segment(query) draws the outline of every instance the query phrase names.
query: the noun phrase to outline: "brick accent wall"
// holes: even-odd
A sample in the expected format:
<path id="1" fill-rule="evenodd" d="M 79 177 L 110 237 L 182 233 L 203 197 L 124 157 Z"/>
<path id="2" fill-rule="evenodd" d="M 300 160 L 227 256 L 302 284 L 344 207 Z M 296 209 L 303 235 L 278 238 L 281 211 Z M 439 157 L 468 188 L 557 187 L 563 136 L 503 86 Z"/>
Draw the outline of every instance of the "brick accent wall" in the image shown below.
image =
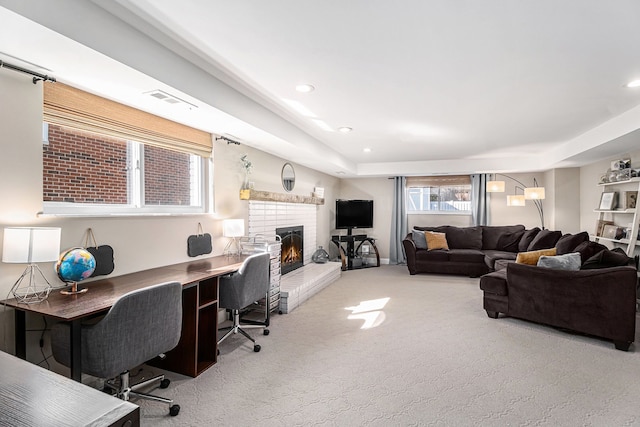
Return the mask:
<path id="1" fill-rule="evenodd" d="M 185 153 L 176 152 L 160 148 L 149 146 L 144 147 L 145 205 L 190 205 L 190 155 Z"/>
<path id="2" fill-rule="evenodd" d="M 43 200 L 55 202 L 121 204 L 127 204 L 127 150 L 125 141 L 52 125 L 49 125 L 49 144 L 43 146 Z"/>

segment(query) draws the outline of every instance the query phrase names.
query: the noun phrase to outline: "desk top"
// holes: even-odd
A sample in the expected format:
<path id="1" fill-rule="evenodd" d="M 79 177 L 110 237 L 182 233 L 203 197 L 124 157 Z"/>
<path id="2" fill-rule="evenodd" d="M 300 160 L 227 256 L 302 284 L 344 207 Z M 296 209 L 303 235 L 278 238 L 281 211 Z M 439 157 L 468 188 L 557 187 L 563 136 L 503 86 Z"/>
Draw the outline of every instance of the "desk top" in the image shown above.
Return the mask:
<path id="1" fill-rule="evenodd" d="M 89 289 L 86 293 L 71 295 L 64 295 L 53 289 L 48 298 L 40 303 L 28 304 L 20 303 L 13 299 L 2 300 L 0 304 L 17 309 L 49 316 L 60 320 L 69 321 L 84 317 L 107 310 L 122 296 L 131 291 L 160 283 L 176 281 L 184 285 L 237 271 L 248 256 L 218 256 L 161 267 L 151 269 L 85 283 L 81 282 L 78 286 Z"/>
<path id="2" fill-rule="evenodd" d="M 112 425 L 126 417 L 132 420 L 132 425 L 138 425 L 139 415 L 139 407 L 131 403 L 119 399 L 3 352 L 0 352 L 0 410 L 0 423 L 15 426 L 62 426 L 81 425 L 85 426 Z"/>

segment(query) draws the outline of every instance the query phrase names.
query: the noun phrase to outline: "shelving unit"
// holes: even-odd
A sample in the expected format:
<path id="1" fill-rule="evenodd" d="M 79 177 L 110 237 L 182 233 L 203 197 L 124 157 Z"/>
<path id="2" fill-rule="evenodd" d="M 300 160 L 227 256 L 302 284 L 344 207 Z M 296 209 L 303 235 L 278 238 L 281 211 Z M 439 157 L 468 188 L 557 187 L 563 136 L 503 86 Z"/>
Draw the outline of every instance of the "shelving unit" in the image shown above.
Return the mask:
<path id="1" fill-rule="evenodd" d="M 260 237 L 255 236 L 241 242 L 242 252 L 248 255 L 260 252 L 267 252 L 270 256 L 270 287 L 268 295 L 261 299 L 248 310 L 241 314 L 241 320 L 246 323 L 269 326 L 271 312 L 279 310 L 280 300 L 281 266 L 281 243 L 279 240 L 271 242 L 266 241 Z M 248 317 L 252 316 L 258 312 L 264 316 L 261 320 L 256 320 Z"/>
<path id="2" fill-rule="evenodd" d="M 375 244 L 375 239 L 362 235 L 352 235 L 334 235 L 331 240 L 339 249 L 342 265 L 342 271 L 364 268 L 380 266 L 380 258 L 378 250 Z M 346 242 L 346 248 L 341 244 Z M 367 251 L 362 250 L 366 247 Z"/>
<path id="3" fill-rule="evenodd" d="M 630 217 L 632 226 L 630 235 L 623 239 L 615 239 L 594 235 L 593 238 L 597 241 L 606 241 L 627 246 L 626 252 L 628 256 L 633 257 L 637 246 L 640 246 L 638 239 L 639 221 L 639 214 L 640 204 L 636 203 L 635 208 L 630 208 L 615 210 L 607 210 L 595 209 L 594 211 L 599 213 L 598 220 L 605 220 L 605 216 L 609 216 L 614 223 L 614 225 L 626 227 Z M 640 196 L 640 177 L 635 177 L 629 180 L 616 182 L 602 183 L 598 185 L 604 189 L 608 187 L 619 187 L 623 191 L 637 191 Z"/>

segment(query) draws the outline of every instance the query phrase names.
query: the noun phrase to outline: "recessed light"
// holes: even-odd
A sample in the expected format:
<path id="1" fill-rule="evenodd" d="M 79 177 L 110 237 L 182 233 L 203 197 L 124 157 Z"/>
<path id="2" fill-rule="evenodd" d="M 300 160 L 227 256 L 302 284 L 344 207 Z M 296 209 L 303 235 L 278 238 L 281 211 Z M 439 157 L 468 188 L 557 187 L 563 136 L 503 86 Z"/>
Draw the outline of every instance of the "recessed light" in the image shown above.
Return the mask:
<path id="1" fill-rule="evenodd" d="M 315 89 L 315 87 L 313 85 L 309 84 L 300 84 L 295 87 L 296 91 L 303 93 L 309 93 L 314 91 Z"/>
<path id="2" fill-rule="evenodd" d="M 336 174 L 340 175 L 344 175 L 346 173 L 343 171 L 336 171 Z"/>
<path id="3" fill-rule="evenodd" d="M 371 148 L 365 148 L 364 147 L 363 152 L 368 153 L 370 153 L 372 151 Z"/>
<path id="4" fill-rule="evenodd" d="M 640 80 L 636 80 L 629 82 L 625 87 L 632 88 L 640 87 Z"/>
<path id="5" fill-rule="evenodd" d="M 353 129 L 350 127 L 340 127 L 338 130 L 343 133 L 348 133 L 352 131 Z"/>

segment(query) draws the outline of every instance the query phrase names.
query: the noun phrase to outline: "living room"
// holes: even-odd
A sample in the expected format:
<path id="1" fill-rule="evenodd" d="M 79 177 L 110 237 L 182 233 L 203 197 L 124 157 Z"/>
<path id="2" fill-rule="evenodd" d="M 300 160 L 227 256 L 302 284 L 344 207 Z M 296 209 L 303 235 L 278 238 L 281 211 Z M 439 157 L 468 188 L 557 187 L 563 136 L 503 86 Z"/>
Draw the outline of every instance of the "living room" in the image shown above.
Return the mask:
<path id="1" fill-rule="evenodd" d="M 291 137 L 284 149 L 290 156 L 271 153 L 268 144 L 244 140 L 238 145 L 220 139 L 213 142 L 213 188 L 209 199 L 214 208 L 206 213 L 185 215 L 118 216 L 64 216 L 43 214 L 42 185 L 42 80 L 34 85 L 30 76 L 0 68 L 0 96 L 12 106 L 4 109 L 0 119 L 3 135 L 0 141 L 0 176 L 4 184 L 0 187 L 3 203 L 0 207 L 0 226 L 49 226 L 62 228 L 61 249 L 84 245 L 85 231 L 93 228 L 100 243 L 112 245 L 117 255 L 114 276 L 191 260 L 187 253 L 187 237 L 196 232 L 198 222 L 213 238 L 212 255 L 221 255 L 229 240 L 223 236 L 222 221 L 231 218 L 249 219 L 248 202 L 239 198 L 245 176 L 240 158 L 246 154 L 252 165 L 249 181 L 256 190 L 283 194 L 281 171 L 285 163 L 291 163 L 295 171 L 295 186 L 290 195 L 311 196 L 318 187 L 324 188 L 324 203 L 316 208 L 316 244 L 332 250 L 331 236 L 345 231 L 335 230 L 335 199 L 368 199 L 374 201 L 374 227 L 362 231 L 375 238 L 383 264 L 389 263 L 393 194 L 393 177 L 401 174 L 383 163 L 377 173 L 365 173 L 376 167 L 376 162 L 363 163 L 360 175 L 358 165 L 347 164 L 345 175 L 337 174 L 332 162 L 334 151 L 321 146 L 313 147 L 314 139 L 302 131 L 285 130 Z M 612 162 L 623 158 L 630 159 L 633 168 L 640 168 L 640 150 L 637 143 L 640 108 L 636 106 L 604 123 L 597 123 L 539 155 L 495 157 L 488 151 L 483 159 L 469 159 L 469 164 L 483 165 L 472 171 L 465 170 L 454 158 L 446 161 L 428 160 L 411 166 L 426 175 L 440 175 L 452 171 L 462 174 L 475 172 L 504 173 L 528 185 L 535 180 L 546 189 L 544 227 L 565 233 L 594 232 L 601 191 L 598 184 Z M 421 297 L 442 303 L 441 308 L 429 302 L 433 314 L 447 317 L 447 285 L 471 291 L 463 295 L 461 290 L 455 290 L 464 309 L 482 313 L 481 293 L 476 279 L 439 277 L 409 278 L 405 267 L 385 266 L 379 269 L 342 273 L 355 293 L 364 292 L 358 280 L 371 281 L 380 298 L 385 297 L 383 280 L 394 286 L 396 280 Z M 505 204 L 508 193 L 492 193 L 489 208 L 491 225 L 523 224 L 527 229 L 540 226 L 540 218 L 534 206 L 509 207 Z M 622 365 L 637 363 L 633 346 L 629 355 L 622 356 L 602 343 L 591 344 L 581 337 L 570 337 L 571 344 L 577 343 L 585 363 L 599 358 Z M 240 344 L 239 349 L 223 353 L 223 360 L 214 372 L 227 382 L 235 381 L 229 372 L 239 376 L 250 357 L 261 357 L 244 351 Z M 410 214 L 408 226 L 472 225 L 471 215 L 450 215 Z M 508 323 L 513 329 L 498 328 L 510 342 L 517 333 L 537 335 L 549 348 L 563 342 L 562 335 L 552 332 L 547 335 L 535 326 Z M 0 262 L 0 291 L 5 296 L 25 266 Z M 13 353 L 13 311 L 3 309 L 0 313 L 2 328 L 1 350 Z M 0 4 L 3 17 L 15 10 L 33 9 L 24 15 L 35 20 L 46 20 L 46 7 L 39 9 L 4 0 Z M 28 361 L 40 363 L 39 332 L 28 336 Z M 415 422 L 439 419 L 442 424 L 467 424 L 447 410 L 450 418 L 413 414 Z M 492 334 L 495 323 L 484 323 L 465 332 L 464 337 L 470 340 L 471 331 L 488 334 L 489 339 L 500 339 L 499 334 Z M 294 334 L 291 325 L 284 325 L 290 317 L 304 325 L 305 319 L 297 315 L 275 316 L 280 329 Z M 46 277 L 57 286 L 63 285 L 48 264 L 42 267 Z M 265 350 L 271 338 L 280 346 L 288 346 L 285 339 L 274 330 L 274 337 L 264 338 Z M 358 349 L 339 336 L 335 338 L 351 354 L 357 356 Z M 351 300 L 355 295 L 345 296 L 335 289 L 328 292 L 330 298 Z M 171 79 L 171 71 L 166 71 L 167 80 L 185 88 L 189 79 Z M 41 318 L 31 318 L 28 323 L 35 329 L 42 329 Z M 238 104 L 259 110 L 259 104 L 236 99 Z M 419 290 L 415 284 L 429 285 L 436 280 L 435 290 Z M 319 312 L 331 302 L 312 303 L 311 307 Z M 335 415 L 340 411 L 327 414 L 326 420 L 346 422 Z M 328 331 L 313 331 L 323 340 L 330 340 Z M 400 328 L 400 319 L 411 323 L 411 317 L 395 317 L 395 327 Z M 553 353 L 551 363 L 571 353 Z M 190 388 L 189 379 L 179 379 L 182 389 Z M 321 354 L 327 364 L 344 362 L 332 361 L 328 353 Z M 541 357 L 535 363 L 537 370 L 543 359 L 535 349 L 524 347 Z M 291 400 L 302 385 L 292 384 Z M 631 92 L 625 97 L 639 99 L 640 92 Z M 302 345 L 311 348 L 318 344 L 303 340 Z M 246 389 L 232 392 L 239 400 Z M 454 345 L 452 335 L 442 339 L 450 345 Z M 626 414 L 638 421 L 636 413 L 629 409 Z M 445 323 L 429 317 L 434 324 L 444 327 Z M 396 300 L 406 302 L 407 294 L 400 294 Z M 581 156 L 581 163 L 572 164 L 569 160 Z M 391 345 L 391 338 L 378 336 L 386 344 Z M 373 351 L 375 346 L 361 342 L 364 348 Z M 275 363 L 276 356 L 267 352 L 270 363 Z M 420 175 L 416 170 L 407 169 L 407 175 Z M 553 167 L 538 167 L 545 164 L 548 156 Z M 199 419 L 212 423 L 212 419 L 200 414 Z M 390 396 L 398 391 L 392 388 L 384 391 Z M 483 351 L 490 346 L 474 342 Z M 611 376 L 620 379 L 622 368 Z M 448 366 L 442 373 L 452 374 L 452 367 Z M 559 424 L 571 425 L 570 420 L 559 420 Z M 463 380 L 458 378 L 454 383 L 462 388 Z M 614 83 L 629 92 L 621 81 Z M 508 346 L 502 342 L 500 349 L 506 352 Z M 480 317 L 471 317 L 470 322 L 479 322 Z M 334 384 L 350 389 L 338 380 Z M 523 356 L 520 351 L 507 357 Z M 271 130 L 282 125 L 270 123 Z M 625 391 L 631 393 L 635 390 L 630 385 Z M 597 399 L 599 394 L 591 394 L 588 398 Z M 289 421 L 305 423 L 294 417 Z M 475 290 L 477 301 L 470 299 Z M 509 191 L 517 191 L 511 182 Z M 189 423 L 187 418 L 175 422 Z M 201 89 L 191 88 L 194 95 Z M 215 378 L 209 380 L 215 389 Z M 274 121 L 283 120 L 274 114 Z M 443 379 L 435 375 L 430 380 Z M 147 419 L 149 424 L 159 420 Z M 9 63 L 11 58 L 0 58 Z"/>

